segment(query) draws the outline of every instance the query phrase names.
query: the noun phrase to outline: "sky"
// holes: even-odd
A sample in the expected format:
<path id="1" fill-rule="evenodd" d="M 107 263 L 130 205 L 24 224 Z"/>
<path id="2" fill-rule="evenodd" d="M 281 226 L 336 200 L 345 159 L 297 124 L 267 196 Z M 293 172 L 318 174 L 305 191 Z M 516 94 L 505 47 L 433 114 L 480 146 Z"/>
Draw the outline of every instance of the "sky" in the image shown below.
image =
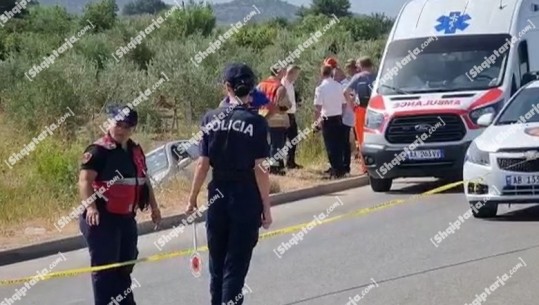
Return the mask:
<path id="1" fill-rule="evenodd" d="M 351 10 L 355 13 L 369 14 L 375 12 L 382 12 L 389 16 L 395 17 L 397 15 L 401 8 L 407 0 L 383 0 L 379 1 L 367 0 L 351 0 L 352 5 Z M 313 2 L 310 0 L 284 0 L 284 1 L 292 4 L 298 6 L 303 5 L 308 6 Z M 224 3 L 232 1 L 230 0 L 208 0 L 208 2 L 219 3 Z M 165 0 L 165 2 L 171 2 L 171 0 Z"/>

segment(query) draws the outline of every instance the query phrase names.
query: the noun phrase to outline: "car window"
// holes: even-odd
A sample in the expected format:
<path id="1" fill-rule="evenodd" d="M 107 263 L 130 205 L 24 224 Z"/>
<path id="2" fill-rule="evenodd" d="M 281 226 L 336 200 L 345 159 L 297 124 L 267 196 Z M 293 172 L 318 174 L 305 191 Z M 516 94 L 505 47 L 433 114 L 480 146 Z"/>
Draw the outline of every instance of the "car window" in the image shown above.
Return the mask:
<path id="1" fill-rule="evenodd" d="M 146 157 L 146 161 L 148 170 L 148 173 L 152 176 L 162 171 L 167 169 L 169 164 L 168 163 L 166 152 L 164 146 L 157 151 L 150 154 Z"/>
<path id="2" fill-rule="evenodd" d="M 528 88 L 519 92 L 510 103 L 502 112 L 495 123 L 495 125 L 501 125 L 517 123 L 535 123 L 539 122 L 539 88 Z"/>
<path id="3" fill-rule="evenodd" d="M 189 158 L 189 154 L 179 145 L 181 144 L 176 144 L 171 146 L 171 152 L 176 162 L 178 162 L 183 159 L 188 158 Z"/>

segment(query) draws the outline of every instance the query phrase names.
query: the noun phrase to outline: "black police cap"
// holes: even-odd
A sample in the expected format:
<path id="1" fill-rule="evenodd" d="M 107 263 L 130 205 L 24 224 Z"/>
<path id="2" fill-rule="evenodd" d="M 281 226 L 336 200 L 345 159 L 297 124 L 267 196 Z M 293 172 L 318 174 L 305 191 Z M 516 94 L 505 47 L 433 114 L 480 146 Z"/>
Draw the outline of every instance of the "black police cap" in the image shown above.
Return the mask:
<path id="1" fill-rule="evenodd" d="M 130 125 L 131 126 L 136 126 L 138 123 L 138 115 L 137 111 L 127 106 L 114 106 L 110 108 L 109 109 L 109 117 L 117 122 L 124 122 Z"/>

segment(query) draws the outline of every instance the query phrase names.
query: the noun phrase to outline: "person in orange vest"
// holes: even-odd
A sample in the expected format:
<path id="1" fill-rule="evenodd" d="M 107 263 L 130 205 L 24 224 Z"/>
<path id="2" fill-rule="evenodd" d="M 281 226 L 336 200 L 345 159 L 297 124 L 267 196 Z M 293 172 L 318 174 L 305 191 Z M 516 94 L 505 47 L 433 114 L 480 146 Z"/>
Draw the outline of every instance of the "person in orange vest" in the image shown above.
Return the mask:
<path id="1" fill-rule="evenodd" d="M 86 148 L 82 158 L 79 179 L 79 190 L 85 210 L 79 220 L 80 230 L 88 246 L 92 266 L 99 266 L 135 260 L 138 256 L 137 243 L 138 238 L 137 225 L 135 218 L 137 208 L 142 211 L 150 207 L 153 223 L 158 224 L 161 219 L 161 214 L 150 182 L 146 174 L 147 170 L 145 156 L 141 146 L 130 139 L 138 120 L 138 115 L 136 111 L 128 107 L 114 107 L 110 112 L 108 133 Z M 124 294 L 132 285 L 131 275 L 134 265 L 130 265 L 91 273 L 95 305 L 107 305 L 119 295 L 124 297 L 122 304 L 135 305 L 133 293 Z"/>
<path id="2" fill-rule="evenodd" d="M 276 70 L 271 68 L 271 76 L 259 83 L 256 89 L 266 94 L 270 102 L 265 106 L 261 107 L 259 113 L 266 118 L 269 126 L 270 150 L 270 156 L 276 160 L 276 163 L 270 164 L 270 173 L 280 175 L 285 175 L 285 166 L 284 159 L 287 157 L 282 155 L 281 150 L 285 145 L 287 131 L 290 126 L 290 120 L 287 112 L 292 106 L 287 94 L 285 86 L 282 85 L 282 79 L 287 71 L 283 68 Z"/>

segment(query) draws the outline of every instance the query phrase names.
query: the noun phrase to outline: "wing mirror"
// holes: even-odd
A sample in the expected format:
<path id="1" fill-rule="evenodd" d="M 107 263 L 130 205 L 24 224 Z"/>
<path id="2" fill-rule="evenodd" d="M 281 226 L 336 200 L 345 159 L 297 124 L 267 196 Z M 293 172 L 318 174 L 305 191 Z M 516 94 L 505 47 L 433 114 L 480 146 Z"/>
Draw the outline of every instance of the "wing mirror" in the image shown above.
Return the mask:
<path id="1" fill-rule="evenodd" d="M 478 125 L 483 127 L 487 127 L 492 123 L 494 115 L 493 113 L 487 113 L 482 115 L 478 118 L 477 123 Z"/>

